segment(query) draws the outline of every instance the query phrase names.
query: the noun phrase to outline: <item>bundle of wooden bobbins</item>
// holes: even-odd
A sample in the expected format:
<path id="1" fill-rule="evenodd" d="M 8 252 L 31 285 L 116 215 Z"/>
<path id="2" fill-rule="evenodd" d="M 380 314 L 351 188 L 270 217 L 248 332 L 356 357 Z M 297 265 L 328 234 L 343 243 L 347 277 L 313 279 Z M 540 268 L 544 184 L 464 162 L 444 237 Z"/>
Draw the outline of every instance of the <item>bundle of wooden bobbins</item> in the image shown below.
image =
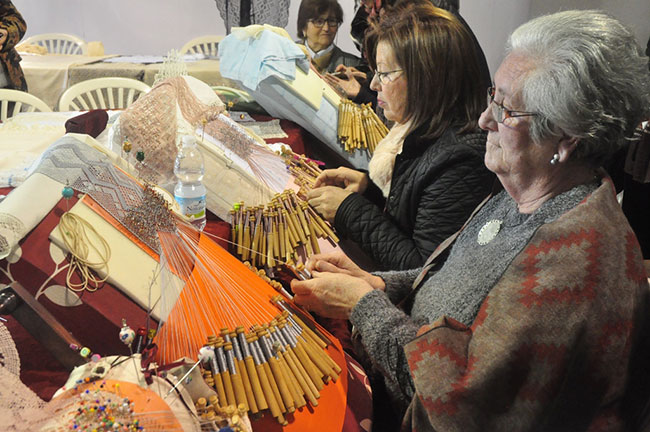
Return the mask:
<path id="1" fill-rule="evenodd" d="M 280 194 L 276 194 L 273 200 L 267 206 L 245 207 L 243 202 L 237 203 L 231 211 L 231 234 L 234 244 L 233 253 L 243 261 L 250 261 L 253 266 L 272 268 L 281 263 L 288 263 L 299 262 L 302 257 L 308 257 L 316 253 L 320 253 L 319 238 L 324 238 L 335 244 L 339 241 L 329 224 L 322 219 L 308 203 L 299 198 L 291 189 Z"/>
<path id="2" fill-rule="evenodd" d="M 388 129 L 375 113 L 370 104 L 366 104 L 358 105 L 346 99 L 342 99 L 339 105 L 338 116 L 338 141 L 343 144 L 346 151 L 352 153 L 358 149 L 365 149 L 372 155 L 378 143 L 387 135 Z"/>
<path id="3" fill-rule="evenodd" d="M 313 188 L 317 178 L 322 171 L 318 162 L 303 155 L 296 154 L 286 147 L 281 154 L 283 157 L 288 168 L 294 178 L 294 183 L 300 188 L 296 193 L 296 195 L 305 201 L 307 193 Z"/>
<path id="4" fill-rule="evenodd" d="M 253 418 L 259 417 L 266 409 L 282 425 L 288 424 L 286 416 L 307 405 L 317 406 L 321 391 L 330 380 L 336 382 L 342 369 L 324 352 L 329 342 L 302 321 L 281 295 L 272 300 L 282 311 L 277 317 L 267 324 L 253 326 L 247 331 L 241 326 L 233 330 L 226 328 L 221 329 L 219 337 L 210 335 L 206 344 L 214 349 L 215 355 L 204 367 L 203 374 L 206 383 L 216 391 L 218 397 L 210 402 L 217 410 L 235 406 Z"/>

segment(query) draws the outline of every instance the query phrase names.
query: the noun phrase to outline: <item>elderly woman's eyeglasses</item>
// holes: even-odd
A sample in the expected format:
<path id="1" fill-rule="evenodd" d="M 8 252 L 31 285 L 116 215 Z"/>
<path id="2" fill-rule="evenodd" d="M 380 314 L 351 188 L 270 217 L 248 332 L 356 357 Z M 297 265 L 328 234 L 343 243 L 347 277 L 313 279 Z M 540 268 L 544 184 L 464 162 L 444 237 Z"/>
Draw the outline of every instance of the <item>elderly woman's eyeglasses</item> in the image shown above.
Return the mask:
<path id="1" fill-rule="evenodd" d="M 522 117 L 529 116 L 535 116 L 540 114 L 534 112 L 516 111 L 507 109 L 501 104 L 494 101 L 495 91 L 495 87 L 489 87 L 487 90 L 487 103 L 488 107 L 491 107 L 493 118 L 499 123 L 504 123 L 504 121 L 510 118 Z"/>
<path id="2" fill-rule="evenodd" d="M 327 19 L 319 18 L 317 19 L 311 19 L 307 21 L 311 22 L 316 28 L 321 28 L 327 23 L 329 27 L 336 28 L 340 25 L 340 22 L 336 19 Z"/>
<path id="3" fill-rule="evenodd" d="M 402 72 L 404 70 L 398 69 L 396 70 L 395 70 L 384 72 L 375 71 L 374 75 L 378 80 L 380 84 L 384 85 L 393 81 L 398 76 L 393 76 L 391 79 L 391 75 L 398 72 Z"/>

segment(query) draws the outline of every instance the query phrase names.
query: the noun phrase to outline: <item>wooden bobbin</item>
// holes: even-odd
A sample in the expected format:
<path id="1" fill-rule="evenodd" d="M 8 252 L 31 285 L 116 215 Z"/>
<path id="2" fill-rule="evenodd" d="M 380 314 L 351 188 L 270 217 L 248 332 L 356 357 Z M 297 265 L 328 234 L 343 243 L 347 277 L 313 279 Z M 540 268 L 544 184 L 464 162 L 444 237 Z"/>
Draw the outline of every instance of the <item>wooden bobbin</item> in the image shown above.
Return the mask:
<path id="1" fill-rule="evenodd" d="M 222 402 L 226 405 L 236 405 L 236 400 L 230 373 L 228 369 L 225 353 L 223 347 L 223 338 L 217 338 L 214 344 L 215 352 L 219 362 L 220 369 L 224 369 L 220 373 L 223 382 L 225 393 L 225 402 Z"/>
<path id="2" fill-rule="evenodd" d="M 233 387 L 236 404 L 237 405 L 243 404 L 248 412 L 249 406 L 244 388 L 242 376 L 234 357 L 232 342 L 224 342 L 224 349 L 226 356 L 226 360 L 228 363 L 229 370 Z"/>
<path id="3" fill-rule="evenodd" d="M 254 348 L 253 342 L 256 340 L 256 336 L 252 334 L 248 334 L 246 339 L 253 354 L 256 370 L 265 399 L 268 403 L 268 407 L 271 412 L 271 415 L 281 424 L 287 424 L 286 420 L 283 415 L 273 390 L 265 369 L 259 355 Z"/>
<path id="4" fill-rule="evenodd" d="M 259 410 L 269 409 L 269 407 L 264 394 L 256 368 L 255 363 L 247 342 L 243 327 L 238 327 L 236 331 L 243 351 L 244 363 L 247 371 L 255 401 Z"/>
<path id="5" fill-rule="evenodd" d="M 231 341 L 233 345 L 233 351 L 235 354 L 235 358 L 237 369 L 237 373 L 241 375 L 242 380 L 247 402 L 246 412 L 247 410 L 254 414 L 259 411 L 252 388 L 249 375 L 243 359 L 243 355 L 238 337 L 235 330 L 230 333 Z"/>

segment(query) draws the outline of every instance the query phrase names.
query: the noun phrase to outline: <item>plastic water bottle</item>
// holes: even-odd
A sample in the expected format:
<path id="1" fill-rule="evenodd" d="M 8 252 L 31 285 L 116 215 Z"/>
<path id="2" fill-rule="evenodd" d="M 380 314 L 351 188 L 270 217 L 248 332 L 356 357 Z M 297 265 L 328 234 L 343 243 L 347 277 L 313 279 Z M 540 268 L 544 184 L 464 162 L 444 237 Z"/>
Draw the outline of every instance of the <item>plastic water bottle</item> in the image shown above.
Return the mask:
<path id="1" fill-rule="evenodd" d="M 202 182 L 204 174 L 204 160 L 194 136 L 187 135 L 182 137 L 182 144 L 175 161 L 174 168 L 174 173 L 177 179 L 176 185 L 174 189 L 174 196 L 180 207 L 182 213 L 190 219 L 192 224 L 200 231 L 206 226 L 206 189 Z"/>

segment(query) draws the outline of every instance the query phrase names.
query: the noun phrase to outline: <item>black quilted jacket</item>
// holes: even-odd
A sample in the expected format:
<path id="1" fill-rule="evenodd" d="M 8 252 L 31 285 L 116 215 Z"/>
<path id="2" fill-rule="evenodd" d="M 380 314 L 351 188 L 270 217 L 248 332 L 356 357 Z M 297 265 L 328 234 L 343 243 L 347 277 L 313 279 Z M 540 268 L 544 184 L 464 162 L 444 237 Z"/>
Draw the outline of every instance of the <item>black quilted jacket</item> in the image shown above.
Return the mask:
<path id="1" fill-rule="evenodd" d="M 355 242 L 384 270 L 402 270 L 420 267 L 441 242 L 460 228 L 473 210 L 491 190 L 494 178 L 484 165 L 486 133 L 479 131 L 458 135 L 451 128 L 436 140 L 419 139 L 421 128 L 406 136 L 402 152 L 396 157 L 389 197 L 385 200 L 378 186 L 371 182 L 364 194 L 352 193 L 340 204 L 335 217 L 335 228 L 340 235 Z"/>

